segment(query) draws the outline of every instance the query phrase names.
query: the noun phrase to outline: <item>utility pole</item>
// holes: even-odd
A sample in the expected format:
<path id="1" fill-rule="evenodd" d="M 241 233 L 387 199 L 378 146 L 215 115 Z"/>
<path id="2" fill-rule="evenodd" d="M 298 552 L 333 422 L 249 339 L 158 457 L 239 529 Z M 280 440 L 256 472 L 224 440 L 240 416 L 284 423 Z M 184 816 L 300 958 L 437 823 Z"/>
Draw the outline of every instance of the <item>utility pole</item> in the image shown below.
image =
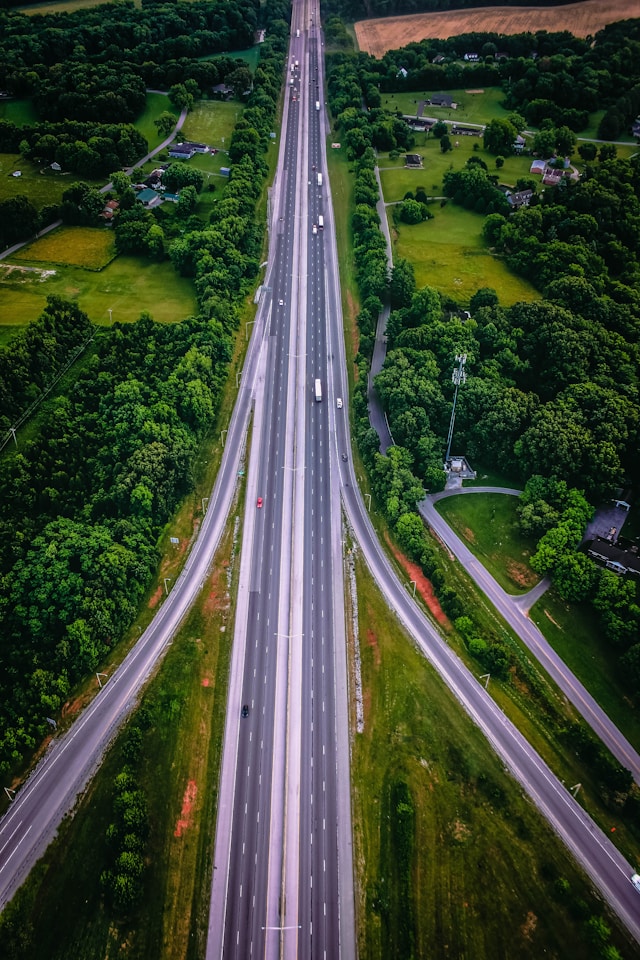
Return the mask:
<path id="1" fill-rule="evenodd" d="M 447 441 L 447 448 L 445 460 L 445 465 L 449 463 L 452 438 L 454 427 L 456 406 L 459 386 L 466 382 L 466 374 L 464 368 L 466 361 L 466 354 L 460 354 L 455 357 L 458 366 L 453 370 L 452 377 L 452 381 L 455 385 L 455 389 L 451 417 Z"/>

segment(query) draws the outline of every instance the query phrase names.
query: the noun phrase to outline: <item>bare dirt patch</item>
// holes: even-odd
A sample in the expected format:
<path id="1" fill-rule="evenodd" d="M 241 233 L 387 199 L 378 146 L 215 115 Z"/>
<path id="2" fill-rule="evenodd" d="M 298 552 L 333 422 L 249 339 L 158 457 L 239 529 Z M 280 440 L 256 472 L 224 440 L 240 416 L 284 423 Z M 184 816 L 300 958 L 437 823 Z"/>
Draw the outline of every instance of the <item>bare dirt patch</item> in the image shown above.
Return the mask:
<path id="1" fill-rule="evenodd" d="M 416 591 L 421 597 L 434 618 L 440 625 L 450 630 L 451 624 L 442 608 L 435 594 L 432 584 L 424 574 L 418 565 L 410 561 L 387 539 L 396 559 L 406 571 L 411 581 L 416 582 Z"/>
<path id="2" fill-rule="evenodd" d="M 482 94 L 485 92 L 484 89 L 470 89 L 465 91 L 466 94 Z"/>
<path id="3" fill-rule="evenodd" d="M 547 618 L 559 629 L 561 630 L 562 628 L 552 616 L 547 609 L 544 609 L 544 613 Z"/>
<path id="4" fill-rule="evenodd" d="M 381 662 L 381 657 L 376 634 L 370 629 L 368 629 L 366 637 L 367 643 L 372 650 L 375 667 L 379 669 Z"/>
<path id="5" fill-rule="evenodd" d="M 537 926 L 537 916 L 529 910 L 525 921 L 521 928 L 521 932 L 525 938 L 530 940 Z"/>
<path id="6" fill-rule="evenodd" d="M 551 7 L 493 7 L 461 11 L 446 11 L 360 21 L 354 25 L 359 49 L 379 58 L 386 52 L 426 38 L 444 39 L 468 33 L 496 32 L 507 35 L 544 30 L 551 32 L 568 31 L 579 38 L 593 35 L 608 24 L 623 19 L 640 17 L 640 0 L 584 0 L 584 2 Z"/>
<path id="7" fill-rule="evenodd" d="M 506 571 L 509 579 L 519 587 L 532 587 L 537 584 L 538 578 L 534 571 L 525 564 L 512 559 L 508 559 Z"/>
<path id="8" fill-rule="evenodd" d="M 464 538 L 468 542 L 472 544 L 476 542 L 476 538 L 474 532 L 470 528 L 465 526 L 461 528 L 461 533 Z"/>
<path id="9" fill-rule="evenodd" d="M 180 818 L 178 819 L 174 833 L 176 837 L 182 836 L 183 831 L 187 829 L 191 824 L 193 806 L 197 795 L 197 785 L 195 781 L 189 780 L 183 797 L 183 801 Z"/>
<path id="10" fill-rule="evenodd" d="M 461 843 L 467 840 L 471 834 L 469 827 L 457 818 L 451 825 L 451 830 L 454 840 Z"/>
<path id="11" fill-rule="evenodd" d="M 149 606 L 149 609 L 155 609 L 158 605 L 162 596 L 163 588 L 160 584 L 150 598 L 148 606 Z"/>

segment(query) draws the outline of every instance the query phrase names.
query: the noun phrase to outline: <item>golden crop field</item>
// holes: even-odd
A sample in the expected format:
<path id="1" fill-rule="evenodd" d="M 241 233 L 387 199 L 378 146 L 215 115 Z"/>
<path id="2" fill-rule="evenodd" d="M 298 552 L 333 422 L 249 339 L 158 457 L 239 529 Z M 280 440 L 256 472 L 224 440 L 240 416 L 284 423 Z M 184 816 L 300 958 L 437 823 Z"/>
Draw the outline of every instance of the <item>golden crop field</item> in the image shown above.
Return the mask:
<path id="1" fill-rule="evenodd" d="M 542 30 L 557 32 L 566 30 L 579 37 L 593 35 L 609 23 L 624 19 L 640 17 L 640 0 L 586 0 L 582 2 L 555 7 L 491 7 L 462 11 L 445 11 L 359 21 L 354 25 L 359 49 L 379 58 L 386 52 L 426 38 L 444 39 L 470 32 L 495 32 L 503 34 L 512 34 Z"/>

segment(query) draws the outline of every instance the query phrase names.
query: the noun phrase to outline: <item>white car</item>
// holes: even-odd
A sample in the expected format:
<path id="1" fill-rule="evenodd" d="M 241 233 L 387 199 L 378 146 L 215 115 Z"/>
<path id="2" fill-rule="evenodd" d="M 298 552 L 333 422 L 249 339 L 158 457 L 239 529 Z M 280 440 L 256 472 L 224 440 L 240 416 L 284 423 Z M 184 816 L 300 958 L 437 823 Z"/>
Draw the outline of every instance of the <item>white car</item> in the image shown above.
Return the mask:
<path id="1" fill-rule="evenodd" d="M 315 235 L 316 235 L 318 231 L 317 226 L 318 225 L 314 223 L 312 226 L 312 234 Z"/>
<path id="2" fill-rule="evenodd" d="M 631 876 L 631 881 L 635 888 L 640 891 L 640 874 L 636 873 Z"/>
<path id="3" fill-rule="evenodd" d="M 337 407 L 338 409 L 342 409 L 343 405 L 343 402 L 341 398 L 339 396 L 337 399 Z"/>

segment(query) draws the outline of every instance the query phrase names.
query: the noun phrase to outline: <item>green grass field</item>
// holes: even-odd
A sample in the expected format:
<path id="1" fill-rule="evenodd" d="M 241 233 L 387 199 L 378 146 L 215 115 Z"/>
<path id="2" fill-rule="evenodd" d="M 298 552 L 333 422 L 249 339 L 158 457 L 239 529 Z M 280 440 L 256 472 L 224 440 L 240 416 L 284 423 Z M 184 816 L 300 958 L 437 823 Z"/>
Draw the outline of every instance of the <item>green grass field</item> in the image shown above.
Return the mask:
<path id="1" fill-rule="evenodd" d="M 541 295 L 529 283 L 509 270 L 502 260 L 487 249 L 481 236 L 483 217 L 449 203 L 443 208 L 434 204 L 434 218 L 417 225 L 402 224 L 399 229 L 394 228 L 389 208 L 390 226 L 392 233 L 394 257 L 402 257 L 413 263 L 417 288 L 431 286 L 454 297 L 461 304 L 466 304 L 479 288 L 490 287 L 497 291 L 503 305 L 508 306 L 516 302 L 537 300 Z"/>
<path id="2" fill-rule="evenodd" d="M 522 537 L 519 531 L 517 514 L 518 498 L 502 494 L 478 494 L 455 496 L 438 501 L 437 507 L 438 511 L 507 592 L 511 594 L 522 594 L 531 589 L 540 579 L 529 567 L 529 560 L 536 547 L 536 541 Z"/>
<path id="3" fill-rule="evenodd" d="M 436 200 L 429 206 L 434 218 L 417 225 L 393 224 L 393 206 L 386 207 L 396 256 L 405 258 L 413 264 L 418 288 L 429 285 L 449 294 L 461 303 L 467 303 L 477 289 L 487 286 L 496 289 L 504 305 L 537 299 L 540 295 L 531 284 L 511 272 L 500 258 L 491 253 L 482 237 L 483 216 L 466 210 L 448 201 L 444 207 Z M 384 199 L 388 205 L 401 201 L 407 192 L 423 188 L 429 197 L 442 197 L 442 177 L 447 170 L 461 168 L 473 151 L 476 138 L 462 137 L 458 139 L 459 146 L 445 156 L 441 153 L 438 140 L 418 133 L 418 144 L 414 150 L 424 157 L 423 169 L 406 169 L 403 156 L 394 162 L 384 155 L 379 157 L 380 173 Z M 503 182 L 514 182 L 517 177 L 529 174 L 530 162 L 528 158 L 514 157 L 506 161 Z M 488 165 L 493 159 L 481 149 L 480 154 Z"/>
<path id="4" fill-rule="evenodd" d="M 112 0 L 51 0 L 51 2 L 47 2 L 35 5 L 27 5 L 15 8 L 26 15 L 43 15 L 67 12 L 73 12 L 77 10 L 93 7 L 106 3 L 114 2 Z M 133 5 L 138 8 L 141 4 L 141 0 L 133 0 Z"/>
<path id="5" fill-rule="evenodd" d="M 506 118 L 510 112 L 501 105 L 505 98 L 505 92 L 499 87 L 487 87 L 480 93 L 472 93 L 463 89 L 445 91 L 457 105 L 456 109 L 429 105 L 425 105 L 422 112 L 423 116 L 456 121 L 460 123 L 473 123 L 482 124 L 497 118 Z M 406 115 L 416 115 L 420 101 L 428 99 L 440 90 L 432 89 L 428 91 L 388 94 L 382 96 L 382 107 L 389 110 L 397 110 Z"/>
<path id="6" fill-rule="evenodd" d="M 48 168 L 44 169 L 22 158 L 20 154 L 0 153 L 0 202 L 19 195 L 26 195 L 38 210 L 47 205 L 56 204 L 61 201 L 63 193 L 82 179 L 73 174 L 55 173 Z M 21 171 L 21 177 L 12 177 L 13 171 Z"/>
<path id="7" fill-rule="evenodd" d="M 116 257 L 115 241 L 113 231 L 105 227 L 76 227 L 62 226 L 42 237 L 38 241 L 23 248 L 19 254 L 20 262 L 38 264 L 42 263 L 83 267 L 89 270 L 101 270 Z"/>
<path id="8" fill-rule="evenodd" d="M 236 123 L 243 111 L 243 105 L 238 101 L 223 102 L 219 101 L 198 101 L 192 112 L 188 114 L 182 129 L 182 133 L 186 139 L 202 142 L 219 149 L 227 148 Z M 189 161 L 192 165 L 194 161 L 202 162 L 207 159 L 208 155 L 197 154 Z M 215 156 L 210 158 L 215 161 Z"/>
<path id="9" fill-rule="evenodd" d="M 201 60 L 214 60 L 222 56 L 233 59 L 245 61 L 253 74 L 260 59 L 261 44 L 257 44 L 248 49 L 237 51 L 230 51 L 223 54 L 212 54 L 199 58 Z"/>
<path id="10" fill-rule="evenodd" d="M 154 121 L 164 112 L 168 112 L 174 114 L 177 122 L 180 111 L 176 109 L 169 99 L 167 95 L 147 92 L 145 109 L 135 122 L 135 126 L 146 139 L 149 145 L 150 151 L 154 148 L 165 138 L 159 134 L 155 126 Z"/>
<path id="11" fill-rule="evenodd" d="M 611 719 L 636 749 L 640 749 L 640 717 L 625 695 L 616 663 L 618 651 L 609 649 L 598 628 L 597 620 L 591 607 L 586 604 L 570 604 L 562 600 L 553 589 L 546 593 L 531 610 L 530 616 L 562 659 L 581 681 Z"/>
<path id="12" fill-rule="evenodd" d="M 38 118 L 32 103 L 31 99 L 18 99 L 14 100 L 0 100 L 0 119 L 10 121 L 20 126 L 28 125 L 37 122 Z"/>
<path id="13" fill-rule="evenodd" d="M 55 294 L 76 300 L 96 324 L 109 324 L 110 320 L 124 322 L 133 322 L 146 310 L 159 322 L 176 322 L 196 312 L 197 304 L 191 280 L 177 276 L 169 262 L 152 263 L 143 258 L 129 257 L 118 257 L 98 272 L 71 266 L 60 266 L 54 250 L 52 261 L 40 261 L 38 247 L 42 240 L 25 248 L 22 258 L 12 258 L 10 263 L 18 267 L 32 267 L 37 261 L 39 270 L 12 271 L 0 270 L 0 323 L 14 326 L 25 326 L 42 312 L 48 295 Z M 43 279 L 40 270 L 56 271 Z"/>

